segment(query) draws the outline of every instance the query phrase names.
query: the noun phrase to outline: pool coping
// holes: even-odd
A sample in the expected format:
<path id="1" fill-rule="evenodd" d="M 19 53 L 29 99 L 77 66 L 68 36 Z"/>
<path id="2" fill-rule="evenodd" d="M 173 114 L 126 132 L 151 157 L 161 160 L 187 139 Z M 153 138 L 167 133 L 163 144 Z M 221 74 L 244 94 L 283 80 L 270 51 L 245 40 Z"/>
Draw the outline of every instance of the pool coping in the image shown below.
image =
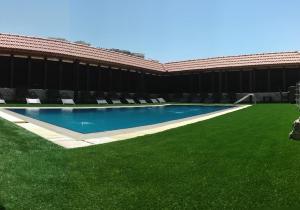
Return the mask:
<path id="1" fill-rule="evenodd" d="M 101 107 L 97 106 L 93 107 L 0 107 L 0 117 L 17 125 L 56 144 L 68 149 L 91 146 L 101 144 L 124 140 L 137 137 L 156 133 L 175 128 L 194 123 L 206 120 L 229 113 L 249 107 L 250 105 L 237 105 L 233 107 L 208 113 L 180 119 L 149 125 L 117 130 L 84 134 L 76 132 L 54 125 L 16 113 L 6 109 L 73 109 L 112 108 L 124 108 L 147 107 L 151 107 L 172 105 L 174 104 L 162 104 L 158 105 L 132 106 L 107 106 Z M 179 104 L 183 105 L 197 106 L 197 104 Z M 225 105 L 217 105 L 220 106 L 227 106 Z"/>

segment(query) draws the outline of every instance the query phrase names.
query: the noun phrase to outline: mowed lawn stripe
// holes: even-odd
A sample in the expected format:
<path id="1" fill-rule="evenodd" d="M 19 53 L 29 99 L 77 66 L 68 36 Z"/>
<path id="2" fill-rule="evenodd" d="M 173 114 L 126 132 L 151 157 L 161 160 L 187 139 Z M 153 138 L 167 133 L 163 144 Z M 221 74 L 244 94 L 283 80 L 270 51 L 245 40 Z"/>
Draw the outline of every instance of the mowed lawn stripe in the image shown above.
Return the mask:
<path id="1" fill-rule="evenodd" d="M 297 106 L 286 104 L 274 104 L 266 105 L 262 104 L 212 119 L 160 133 L 124 141 L 84 148 L 69 150 L 65 150 L 7 122 L 0 120 L 0 173 L 0 205 L 8 209 L 100 209 L 139 209 L 143 208 L 154 209 L 161 208 L 172 209 L 176 208 L 231 209 L 236 209 L 272 207 L 287 207 L 300 206 L 300 146 L 299 142 L 289 141 L 288 136 L 292 123 L 298 116 Z"/>

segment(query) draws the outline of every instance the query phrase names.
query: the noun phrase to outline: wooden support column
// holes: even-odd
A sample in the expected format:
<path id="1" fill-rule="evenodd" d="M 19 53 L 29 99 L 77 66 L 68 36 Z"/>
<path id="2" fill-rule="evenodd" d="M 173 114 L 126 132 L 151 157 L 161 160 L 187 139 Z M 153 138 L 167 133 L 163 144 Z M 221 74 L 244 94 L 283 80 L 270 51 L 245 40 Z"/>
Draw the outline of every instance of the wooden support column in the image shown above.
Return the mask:
<path id="1" fill-rule="evenodd" d="M 163 82 L 163 76 L 162 74 L 158 74 L 157 77 L 157 82 L 158 82 L 156 86 L 156 83 L 152 84 L 152 85 L 155 89 L 157 94 L 158 93 L 164 93 Z"/>
<path id="2" fill-rule="evenodd" d="M 221 93 L 222 91 L 222 73 L 220 70 L 218 73 L 218 92 Z"/>
<path id="3" fill-rule="evenodd" d="M 78 60 L 75 60 L 73 64 L 74 80 L 73 79 L 74 83 L 73 81 L 74 86 L 73 84 L 73 88 L 75 91 L 79 91 L 80 87 L 79 89 L 79 78 L 80 80 L 79 75 L 79 65 L 80 65 Z"/>
<path id="4" fill-rule="evenodd" d="M 13 88 L 14 86 L 14 57 L 12 54 L 10 57 L 10 88 Z"/>
<path id="5" fill-rule="evenodd" d="M 200 72 L 198 75 L 198 92 L 200 92 L 201 94 L 202 90 L 202 75 Z"/>
<path id="6" fill-rule="evenodd" d="M 211 76 L 211 92 L 215 92 L 215 79 L 214 72 L 209 72 L 209 73 Z"/>
<path id="7" fill-rule="evenodd" d="M 86 91 L 89 91 L 90 89 L 90 68 L 89 64 L 86 64 Z"/>
<path id="8" fill-rule="evenodd" d="M 145 83 L 144 74 L 142 73 L 140 73 L 140 79 L 139 84 L 140 82 L 140 88 L 142 93 L 145 93 Z"/>
<path id="9" fill-rule="evenodd" d="M 225 79 L 224 82 L 225 82 L 224 87 L 224 92 L 227 93 L 228 91 L 228 71 L 224 72 Z"/>
<path id="10" fill-rule="evenodd" d="M 170 86 L 169 82 L 168 77 L 169 79 L 169 74 L 164 74 L 163 80 L 163 84 L 161 85 L 163 85 L 164 93 L 169 93 L 169 86 L 170 88 L 169 84 Z M 177 82 L 176 79 L 175 81 Z"/>
<path id="11" fill-rule="evenodd" d="M 128 92 L 132 92 L 132 82 L 131 73 L 129 70 L 127 73 L 127 78 Z"/>
<path id="12" fill-rule="evenodd" d="M 144 93 L 147 93 L 148 92 L 147 83 L 147 78 L 146 74 L 142 73 L 142 86 Z"/>
<path id="13" fill-rule="evenodd" d="M 270 92 L 271 92 L 271 71 L 269 68 L 267 71 L 267 91 Z"/>
<path id="14" fill-rule="evenodd" d="M 77 60 L 76 59 L 73 63 L 72 67 L 73 79 L 73 83 L 72 87 L 73 85 L 74 96 L 74 100 L 77 102 L 79 98 L 79 61 Z"/>
<path id="15" fill-rule="evenodd" d="M 128 79 L 127 75 L 127 71 L 125 70 L 123 70 L 122 73 L 122 84 L 123 90 L 124 92 L 128 92 L 127 77 Z"/>
<path id="16" fill-rule="evenodd" d="M 62 88 L 62 83 L 63 77 L 62 79 L 63 74 L 63 70 L 62 61 L 60 58 L 59 63 L 59 85 L 58 89 L 61 90 Z"/>
<path id="17" fill-rule="evenodd" d="M 242 77 L 243 71 L 241 71 L 243 70 L 239 71 L 239 92 L 242 93 L 243 91 L 243 86 Z"/>
<path id="18" fill-rule="evenodd" d="M 282 72 L 282 90 L 285 91 L 287 90 L 286 83 L 286 69 L 283 69 Z"/>
<path id="19" fill-rule="evenodd" d="M 123 71 L 121 70 L 119 70 L 119 92 L 124 92 L 123 87 L 123 80 L 122 75 Z"/>
<path id="20" fill-rule="evenodd" d="M 141 89 L 139 85 L 139 74 L 137 71 L 134 76 L 135 86 L 135 92 L 141 92 Z"/>
<path id="21" fill-rule="evenodd" d="M 27 88 L 30 89 L 31 87 L 31 75 L 32 71 L 31 64 L 31 57 L 28 57 L 27 64 Z"/>
<path id="22" fill-rule="evenodd" d="M 252 76 L 252 71 L 249 71 L 249 92 L 253 92 L 253 76 L 252 78 L 253 74 Z"/>
<path id="23" fill-rule="evenodd" d="M 97 73 L 98 73 L 97 86 L 98 91 L 102 91 L 102 69 L 99 67 L 98 66 Z"/>
<path id="24" fill-rule="evenodd" d="M 255 92 L 256 90 L 256 72 L 254 69 L 252 73 L 253 84 L 252 88 L 252 92 Z"/>
<path id="25" fill-rule="evenodd" d="M 109 75 L 109 92 L 111 92 L 113 88 L 113 75 L 111 67 L 109 67 L 108 69 L 109 73 L 108 71 Z"/>
<path id="26" fill-rule="evenodd" d="M 47 85 L 48 81 L 47 82 L 48 72 L 48 63 L 46 58 L 44 58 L 44 75 L 43 88 L 46 89 L 47 89 Z"/>
<path id="27" fill-rule="evenodd" d="M 168 93 L 167 90 L 167 88 L 165 84 L 166 84 L 166 82 L 167 74 L 166 76 L 165 74 L 161 76 L 161 86 L 164 94 Z"/>
<path id="28" fill-rule="evenodd" d="M 137 75 L 136 80 L 137 78 L 137 89 L 138 87 L 137 93 L 138 91 L 142 93 L 144 92 L 143 89 L 142 75 L 143 74 L 139 72 Z"/>
<path id="29" fill-rule="evenodd" d="M 168 76 L 167 85 L 168 83 L 168 93 L 173 92 L 175 91 L 173 90 L 177 88 L 174 87 L 174 83 L 172 83 L 172 76 Z M 181 82 L 179 78 L 179 86 L 181 86 Z"/>
<path id="30" fill-rule="evenodd" d="M 193 91 L 193 74 L 189 75 L 189 92 L 192 93 Z"/>

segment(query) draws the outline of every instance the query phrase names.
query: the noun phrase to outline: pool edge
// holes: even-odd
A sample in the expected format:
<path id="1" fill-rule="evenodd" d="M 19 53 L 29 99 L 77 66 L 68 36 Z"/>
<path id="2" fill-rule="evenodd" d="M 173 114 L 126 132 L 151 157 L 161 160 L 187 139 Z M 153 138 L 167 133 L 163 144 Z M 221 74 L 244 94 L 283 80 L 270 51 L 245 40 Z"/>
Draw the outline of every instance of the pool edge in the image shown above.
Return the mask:
<path id="1" fill-rule="evenodd" d="M 203 121 L 236 111 L 250 107 L 252 105 L 240 105 L 234 107 L 216 111 L 207 114 L 197 115 L 192 117 L 160 123 L 152 125 L 142 126 L 135 128 L 122 129 L 117 132 L 103 132 L 87 134 L 82 134 L 78 133 L 56 126 L 50 125 L 46 123 L 27 117 L 21 115 L 5 109 L 6 108 L 0 108 L 0 117 L 17 125 L 45 139 L 63 147 L 68 149 L 91 146 L 101 144 L 125 140 L 137 137 L 156 133 L 179 127 L 198 122 Z"/>

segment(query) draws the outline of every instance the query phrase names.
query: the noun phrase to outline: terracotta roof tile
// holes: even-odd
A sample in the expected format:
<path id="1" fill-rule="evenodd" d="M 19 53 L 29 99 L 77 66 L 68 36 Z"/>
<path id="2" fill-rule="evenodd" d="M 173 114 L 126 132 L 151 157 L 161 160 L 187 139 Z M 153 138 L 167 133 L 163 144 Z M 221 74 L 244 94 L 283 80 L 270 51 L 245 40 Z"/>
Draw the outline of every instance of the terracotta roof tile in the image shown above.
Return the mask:
<path id="1" fill-rule="evenodd" d="M 83 45 L 67 42 L 56 40 L 23 36 L 6 34 L 0 34 L 0 48 L 7 49 L 23 50 L 41 52 L 41 53 L 65 56 L 70 56 L 80 58 L 95 60 L 95 62 L 107 62 L 119 64 L 146 69 L 159 71 L 163 71 L 163 65 L 158 62 L 156 62 L 125 54 L 102 49 L 95 48 Z"/>
<path id="2" fill-rule="evenodd" d="M 25 36 L 6 34 L 0 34 L 0 49 L 26 51 L 31 52 L 42 53 L 47 55 L 71 57 L 73 58 L 94 60 L 96 62 L 108 62 L 114 64 L 124 65 L 137 68 L 163 72 L 167 71 L 170 72 L 197 70 L 203 71 L 223 68 L 246 67 L 255 67 L 280 64 L 280 65 L 295 64 L 300 64 L 300 52 L 288 52 L 274 53 L 258 54 L 234 56 L 220 57 L 173 62 L 162 64 L 158 62 L 144 59 L 134 56 L 127 55 L 122 53 L 87 46 L 63 41 Z"/>
<path id="3" fill-rule="evenodd" d="M 176 71 L 199 70 L 205 70 L 223 68 L 244 67 L 251 66 L 249 67 L 258 66 L 272 65 L 281 64 L 300 64 L 300 52 L 282 52 L 280 53 L 273 53 L 257 54 L 247 55 L 233 56 L 221 57 L 202 59 L 183 61 L 166 63 L 164 66 L 166 71 L 172 72 Z"/>

